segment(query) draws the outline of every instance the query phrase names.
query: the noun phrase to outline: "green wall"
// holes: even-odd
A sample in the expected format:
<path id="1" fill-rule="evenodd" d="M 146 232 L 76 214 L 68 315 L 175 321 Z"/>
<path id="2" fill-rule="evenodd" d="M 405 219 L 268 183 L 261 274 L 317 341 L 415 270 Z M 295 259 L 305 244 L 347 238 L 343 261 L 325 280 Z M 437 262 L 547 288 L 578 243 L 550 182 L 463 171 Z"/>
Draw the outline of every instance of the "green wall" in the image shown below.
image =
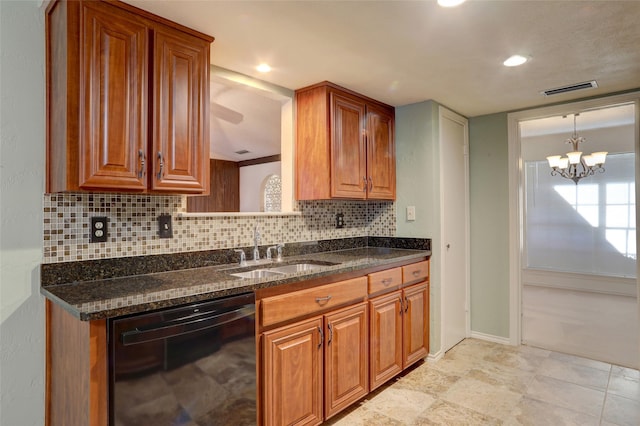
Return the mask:
<path id="1" fill-rule="evenodd" d="M 397 236 L 404 237 L 432 238 L 432 248 L 440 246 L 440 200 L 438 116 L 439 105 L 431 100 L 396 108 L 396 160 L 397 198 L 396 202 L 397 214 Z M 430 352 L 434 354 L 440 350 L 440 328 L 441 324 L 439 250 L 433 250 L 431 267 L 430 310 Z M 406 221 L 406 206 L 416 206 L 416 221 Z"/>
<path id="2" fill-rule="evenodd" d="M 471 331 L 505 338 L 509 336 L 509 197 L 507 112 L 469 118 L 470 162 L 470 308 Z"/>

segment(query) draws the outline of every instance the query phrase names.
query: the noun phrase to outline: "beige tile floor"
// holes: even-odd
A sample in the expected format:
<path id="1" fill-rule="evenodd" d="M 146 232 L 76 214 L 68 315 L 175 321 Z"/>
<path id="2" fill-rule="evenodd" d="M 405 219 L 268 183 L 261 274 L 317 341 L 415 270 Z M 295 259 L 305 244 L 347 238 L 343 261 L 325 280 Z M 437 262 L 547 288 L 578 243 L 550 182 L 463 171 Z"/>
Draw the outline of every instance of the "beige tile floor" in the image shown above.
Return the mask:
<path id="1" fill-rule="evenodd" d="M 336 426 L 387 425 L 539 425 L 549 426 L 570 425 L 640 426 L 640 375 L 638 371 L 601 362 L 526 346 L 514 347 L 473 339 L 466 339 L 448 352 L 439 361 L 422 363 L 374 392 L 358 404 L 325 423 Z"/>

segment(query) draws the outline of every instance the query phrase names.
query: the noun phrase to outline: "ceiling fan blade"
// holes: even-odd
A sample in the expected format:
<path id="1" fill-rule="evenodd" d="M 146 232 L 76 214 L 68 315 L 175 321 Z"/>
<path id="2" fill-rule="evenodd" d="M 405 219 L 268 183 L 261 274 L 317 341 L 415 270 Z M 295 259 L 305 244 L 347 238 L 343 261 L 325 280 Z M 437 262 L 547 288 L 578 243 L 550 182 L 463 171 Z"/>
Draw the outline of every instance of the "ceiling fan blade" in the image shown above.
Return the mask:
<path id="1" fill-rule="evenodd" d="M 231 123 L 234 124 L 238 124 L 242 122 L 244 118 L 243 114 L 223 106 L 214 102 L 213 101 L 210 105 L 211 114 L 216 117 Z"/>

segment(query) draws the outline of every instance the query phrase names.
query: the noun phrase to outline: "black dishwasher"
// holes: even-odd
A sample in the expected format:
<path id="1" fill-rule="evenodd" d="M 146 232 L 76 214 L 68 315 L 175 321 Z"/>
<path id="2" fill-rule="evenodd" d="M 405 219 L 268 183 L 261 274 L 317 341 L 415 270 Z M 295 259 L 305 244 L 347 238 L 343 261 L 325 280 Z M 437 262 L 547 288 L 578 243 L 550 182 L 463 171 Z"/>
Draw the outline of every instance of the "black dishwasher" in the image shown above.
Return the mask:
<path id="1" fill-rule="evenodd" d="M 158 426 L 171 425 L 256 425 L 256 375 L 255 296 L 251 293 L 217 299 L 212 301 L 111 319 L 108 323 L 110 360 L 109 364 L 110 384 L 109 418 L 111 426 L 148 425 Z"/>

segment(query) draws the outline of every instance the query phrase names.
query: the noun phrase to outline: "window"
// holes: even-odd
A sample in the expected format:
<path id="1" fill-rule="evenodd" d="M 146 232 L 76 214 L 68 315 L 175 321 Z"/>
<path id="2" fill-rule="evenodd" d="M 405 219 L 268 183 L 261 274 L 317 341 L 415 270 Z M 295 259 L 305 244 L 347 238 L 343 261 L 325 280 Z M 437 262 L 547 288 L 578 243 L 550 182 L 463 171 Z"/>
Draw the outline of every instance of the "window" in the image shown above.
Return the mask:
<path id="1" fill-rule="evenodd" d="M 530 268 L 614 276 L 636 277 L 635 172 L 633 152 L 608 155 L 605 173 L 582 179 L 577 185 L 571 181 L 557 176 L 551 176 L 547 161 L 525 161 L 526 211 L 525 241 L 526 267 Z"/>

